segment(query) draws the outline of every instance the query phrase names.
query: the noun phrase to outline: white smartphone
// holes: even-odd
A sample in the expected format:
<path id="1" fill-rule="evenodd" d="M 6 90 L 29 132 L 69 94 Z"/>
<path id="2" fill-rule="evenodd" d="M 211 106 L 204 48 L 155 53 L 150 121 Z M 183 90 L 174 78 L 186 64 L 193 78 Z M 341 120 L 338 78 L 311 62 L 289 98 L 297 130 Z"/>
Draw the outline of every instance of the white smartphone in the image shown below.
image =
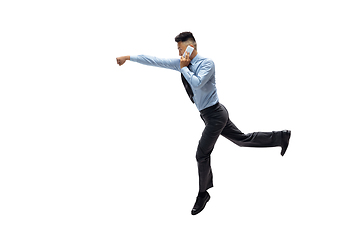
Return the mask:
<path id="1" fill-rule="evenodd" d="M 194 48 L 190 46 L 187 46 L 187 48 L 183 55 L 184 58 L 186 54 L 186 52 L 189 52 L 189 56 L 191 56 L 192 52 L 193 52 Z"/>

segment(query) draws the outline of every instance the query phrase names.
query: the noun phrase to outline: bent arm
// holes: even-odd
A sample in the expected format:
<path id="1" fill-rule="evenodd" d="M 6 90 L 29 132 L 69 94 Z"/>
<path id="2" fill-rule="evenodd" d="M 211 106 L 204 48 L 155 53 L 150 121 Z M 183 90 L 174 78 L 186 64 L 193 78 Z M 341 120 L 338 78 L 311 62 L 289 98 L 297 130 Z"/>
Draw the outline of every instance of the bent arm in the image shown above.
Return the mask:
<path id="1" fill-rule="evenodd" d="M 187 68 L 189 67 L 182 67 L 181 72 L 189 83 L 194 89 L 198 89 L 205 85 L 208 82 L 215 72 L 215 66 L 212 60 L 206 60 L 208 61 L 201 63 L 203 64 L 199 67 L 201 68 L 197 75 L 196 75 Z"/>
<path id="2" fill-rule="evenodd" d="M 140 63 L 145 65 L 158 67 L 170 69 L 178 71 L 180 71 L 180 59 L 166 59 L 160 58 L 144 55 L 139 55 L 135 56 L 130 56 L 130 61 L 132 61 Z"/>

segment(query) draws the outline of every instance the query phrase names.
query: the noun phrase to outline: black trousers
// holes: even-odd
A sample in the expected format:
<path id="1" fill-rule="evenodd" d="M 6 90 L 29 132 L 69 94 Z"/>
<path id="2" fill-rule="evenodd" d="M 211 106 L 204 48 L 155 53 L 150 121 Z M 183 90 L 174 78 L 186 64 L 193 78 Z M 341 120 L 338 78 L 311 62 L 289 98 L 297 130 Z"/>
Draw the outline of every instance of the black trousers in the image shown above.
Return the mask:
<path id="1" fill-rule="evenodd" d="M 199 182 L 199 191 L 203 192 L 212 187 L 213 187 L 213 176 L 210 161 L 210 156 L 213 150 L 218 137 L 221 135 L 228 139 L 239 146 L 246 147 L 272 147 L 281 146 L 281 132 L 257 132 L 246 134 L 243 133 L 230 121 L 227 109 L 222 104 L 218 103 L 215 105 L 205 109 L 200 112 L 200 115 L 206 125 L 199 142 L 196 154 L 196 158 L 198 166 Z"/>

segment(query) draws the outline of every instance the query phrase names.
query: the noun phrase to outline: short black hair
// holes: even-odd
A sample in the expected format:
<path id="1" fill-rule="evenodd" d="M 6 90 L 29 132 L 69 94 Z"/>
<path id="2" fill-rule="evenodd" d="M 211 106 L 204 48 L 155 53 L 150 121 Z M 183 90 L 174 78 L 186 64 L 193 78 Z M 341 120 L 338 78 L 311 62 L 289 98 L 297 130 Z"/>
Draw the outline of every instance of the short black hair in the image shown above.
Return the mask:
<path id="1" fill-rule="evenodd" d="M 190 32 L 183 32 L 181 33 L 175 37 L 175 41 L 178 42 L 185 42 L 189 40 L 191 40 L 195 42 L 196 42 L 196 41 L 192 33 Z"/>

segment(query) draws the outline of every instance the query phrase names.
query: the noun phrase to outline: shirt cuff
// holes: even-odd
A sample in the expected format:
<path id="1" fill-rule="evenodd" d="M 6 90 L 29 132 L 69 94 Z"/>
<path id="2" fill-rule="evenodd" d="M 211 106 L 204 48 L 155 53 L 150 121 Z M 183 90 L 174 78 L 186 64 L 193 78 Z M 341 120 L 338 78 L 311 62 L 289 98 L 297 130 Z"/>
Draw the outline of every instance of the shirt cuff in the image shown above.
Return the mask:
<path id="1" fill-rule="evenodd" d="M 183 66 L 185 67 L 181 68 L 181 71 L 184 75 L 185 72 L 190 71 L 188 67 L 187 66 Z"/>

